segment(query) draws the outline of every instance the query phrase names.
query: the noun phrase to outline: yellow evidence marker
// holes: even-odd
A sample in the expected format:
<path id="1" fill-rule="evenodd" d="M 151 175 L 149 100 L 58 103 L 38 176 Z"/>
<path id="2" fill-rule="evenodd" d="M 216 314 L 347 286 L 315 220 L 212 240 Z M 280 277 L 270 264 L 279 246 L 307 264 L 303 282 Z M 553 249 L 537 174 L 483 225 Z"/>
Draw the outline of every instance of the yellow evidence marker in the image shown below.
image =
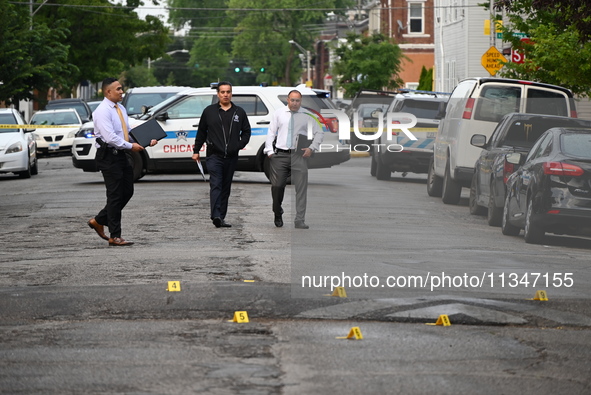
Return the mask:
<path id="1" fill-rule="evenodd" d="M 327 296 L 333 296 L 345 298 L 347 297 L 347 295 L 344 287 L 336 287 L 333 292 L 332 294 L 324 295 Z"/>
<path id="2" fill-rule="evenodd" d="M 451 323 L 449 319 L 448 315 L 442 314 L 444 315 L 440 315 L 437 320 L 436 323 L 426 323 L 426 325 L 430 325 L 447 326 L 451 326 Z"/>
<path id="3" fill-rule="evenodd" d="M 535 295 L 533 299 L 529 299 L 531 300 L 546 301 L 548 301 L 548 299 L 546 291 L 542 290 L 538 290 Z"/>
<path id="4" fill-rule="evenodd" d="M 243 282 L 255 282 L 255 280 L 243 280 Z"/>
<path id="5" fill-rule="evenodd" d="M 169 281 L 167 291 L 171 292 L 176 291 L 181 291 L 180 282 L 181 281 Z"/>
<path id="6" fill-rule="evenodd" d="M 336 339 L 350 339 L 359 340 L 363 339 L 363 337 L 359 327 L 352 327 L 347 337 L 336 337 Z"/>
<path id="7" fill-rule="evenodd" d="M 228 322 L 246 323 L 250 322 L 249 321 L 248 315 L 246 311 L 236 311 L 234 314 L 233 320 L 229 320 Z"/>

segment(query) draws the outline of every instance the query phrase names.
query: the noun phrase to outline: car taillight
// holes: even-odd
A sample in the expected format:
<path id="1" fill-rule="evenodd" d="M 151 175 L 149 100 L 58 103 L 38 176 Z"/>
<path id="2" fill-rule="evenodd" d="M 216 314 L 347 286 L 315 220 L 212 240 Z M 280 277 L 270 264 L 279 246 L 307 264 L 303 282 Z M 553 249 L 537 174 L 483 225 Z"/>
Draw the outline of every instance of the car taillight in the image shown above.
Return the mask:
<path id="1" fill-rule="evenodd" d="M 325 121 L 329 130 L 333 133 L 337 133 L 339 128 L 338 118 L 325 118 Z"/>
<path id="2" fill-rule="evenodd" d="M 576 110 L 572 109 L 570 112 L 571 116 L 571 118 L 578 118 L 578 115 Z"/>
<path id="3" fill-rule="evenodd" d="M 551 175 L 564 176 L 575 177 L 583 175 L 584 170 L 578 166 L 560 162 L 545 162 L 543 165 L 544 174 Z"/>
<path id="4" fill-rule="evenodd" d="M 508 162 L 505 157 L 503 173 L 503 178 L 504 184 L 506 184 L 509 177 L 515 170 L 515 165 L 511 163 Z"/>
<path id="5" fill-rule="evenodd" d="M 466 103 L 466 106 L 465 106 L 462 118 L 465 119 L 471 119 L 472 114 L 475 102 L 475 99 L 473 98 L 469 98 Z"/>
<path id="6" fill-rule="evenodd" d="M 392 128 L 391 133 L 393 136 L 397 136 L 398 134 L 397 129 L 393 129 Z M 400 124 L 400 121 L 394 120 L 393 119 L 392 124 Z"/>

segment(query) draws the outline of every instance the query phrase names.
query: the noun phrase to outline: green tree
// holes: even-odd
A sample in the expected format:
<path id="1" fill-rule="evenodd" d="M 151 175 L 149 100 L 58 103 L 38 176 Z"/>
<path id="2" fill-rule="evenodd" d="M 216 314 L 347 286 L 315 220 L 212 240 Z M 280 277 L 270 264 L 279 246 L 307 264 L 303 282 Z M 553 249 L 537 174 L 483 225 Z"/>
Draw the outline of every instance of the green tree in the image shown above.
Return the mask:
<path id="1" fill-rule="evenodd" d="M 116 7 L 107 0 L 57 0 L 52 4 L 41 5 L 34 17 L 36 23 L 45 25 L 51 29 L 66 23 L 69 31 L 63 42 L 69 48 L 68 61 L 77 68 L 61 86 L 63 96 L 69 96 L 75 87 L 83 80 L 99 81 L 108 76 L 118 76 L 127 69 L 140 63 L 149 57 L 156 58 L 162 56 L 169 40 L 168 30 L 159 19 L 153 16 L 147 16 L 145 20 L 141 20 L 133 9 L 141 4 L 141 0 L 128 0 L 123 3 L 129 8 Z M 101 6 L 101 8 L 90 8 L 86 6 Z"/>
<path id="2" fill-rule="evenodd" d="M 138 87 L 145 86 L 154 86 L 159 85 L 158 81 L 152 72 L 152 69 L 142 65 L 133 67 L 127 70 L 123 74 L 123 83 L 126 88 Z"/>
<path id="3" fill-rule="evenodd" d="M 46 25 L 35 24 L 31 27 L 28 9 L 21 6 L 14 5 L 5 0 L 0 0 L 0 52 L 0 101 L 4 101 L 8 104 L 18 104 L 19 100 L 32 99 L 34 89 L 45 91 L 56 82 L 65 82 L 70 75 L 76 71 L 75 67 L 68 63 L 68 47 L 61 42 L 70 32 L 61 24 L 50 30 Z"/>
<path id="4" fill-rule="evenodd" d="M 398 74 L 401 70 L 402 60 L 407 59 L 398 45 L 393 43 L 384 34 L 375 34 L 371 36 L 361 36 L 357 34 L 349 34 L 345 43 L 336 48 L 336 53 L 339 58 L 333 65 L 332 74 L 337 76 L 337 85 L 345 90 L 345 96 L 351 97 L 361 89 L 373 89 L 377 90 L 386 89 L 392 90 L 399 87 L 404 83 Z"/>
<path id="5" fill-rule="evenodd" d="M 498 4 L 506 10 L 511 23 L 503 28 L 503 40 L 511 42 L 513 48 L 522 51 L 525 56 L 524 63 L 506 63 L 499 75 L 505 77 L 531 80 L 554 84 L 563 86 L 582 96 L 591 96 L 591 43 L 588 39 L 591 33 L 590 22 L 591 18 L 589 8 L 581 9 L 583 2 L 576 0 L 570 1 L 564 0 L 556 2 L 529 0 L 521 0 L 511 1 L 507 0 Z M 523 32 L 529 37 L 529 41 L 524 41 L 513 32 Z M 569 19 L 578 14 L 577 18 Z"/>
<path id="6" fill-rule="evenodd" d="M 423 66 L 421 72 L 417 89 L 418 90 L 432 91 L 433 89 L 433 67 L 428 70 Z"/>

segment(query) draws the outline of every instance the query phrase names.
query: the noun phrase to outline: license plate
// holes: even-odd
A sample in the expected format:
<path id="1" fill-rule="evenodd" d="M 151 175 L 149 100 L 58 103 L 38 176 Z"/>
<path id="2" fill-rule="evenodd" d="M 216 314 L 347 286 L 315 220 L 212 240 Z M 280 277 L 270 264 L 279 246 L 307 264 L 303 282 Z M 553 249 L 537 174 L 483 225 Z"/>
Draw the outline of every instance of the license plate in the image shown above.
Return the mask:
<path id="1" fill-rule="evenodd" d="M 59 148 L 59 143 L 50 143 L 48 149 L 51 150 L 58 150 Z"/>

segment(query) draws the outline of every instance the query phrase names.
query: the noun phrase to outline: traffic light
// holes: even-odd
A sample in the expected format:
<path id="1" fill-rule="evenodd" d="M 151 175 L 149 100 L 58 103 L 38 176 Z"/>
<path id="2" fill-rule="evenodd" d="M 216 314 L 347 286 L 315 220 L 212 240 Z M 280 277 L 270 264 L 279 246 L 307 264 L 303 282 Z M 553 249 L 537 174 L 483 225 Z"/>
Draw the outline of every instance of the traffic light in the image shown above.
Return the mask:
<path id="1" fill-rule="evenodd" d="M 235 67 L 234 71 L 237 73 L 241 71 L 241 68 L 239 67 Z"/>
<path id="2" fill-rule="evenodd" d="M 264 73 L 265 72 L 265 68 L 263 67 L 261 67 L 260 70 L 261 73 Z"/>

